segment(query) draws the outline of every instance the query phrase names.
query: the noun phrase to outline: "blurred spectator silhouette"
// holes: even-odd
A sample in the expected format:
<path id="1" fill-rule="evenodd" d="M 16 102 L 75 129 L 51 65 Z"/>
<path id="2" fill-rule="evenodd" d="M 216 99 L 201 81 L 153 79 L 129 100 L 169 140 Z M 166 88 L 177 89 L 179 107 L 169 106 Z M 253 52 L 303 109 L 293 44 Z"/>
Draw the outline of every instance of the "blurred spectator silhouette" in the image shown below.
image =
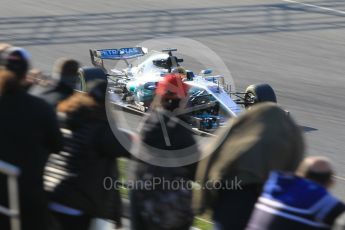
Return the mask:
<path id="1" fill-rule="evenodd" d="M 145 162 L 141 162 L 136 164 L 134 168 L 136 180 L 142 182 L 147 185 L 151 182 L 155 183 L 158 179 L 167 183 L 157 183 L 152 187 L 134 188 L 131 192 L 130 196 L 131 206 L 131 228 L 134 230 L 143 230 L 147 229 L 154 230 L 158 229 L 175 230 L 180 230 L 189 229 L 193 221 L 193 214 L 191 204 L 192 191 L 187 189 L 187 185 L 193 180 L 196 168 L 195 164 L 188 165 L 177 167 L 167 167 L 154 165 Z M 147 146 L 156 148 L 161 157 L 165 150 L 177 150 L 193 146 L 195 143 L 192 132 L 181 124 L 173 112 L 182 107 L 188 92 L 188 86 L 183 83 L 181 77 L 174 74 L 168 74 L 158 85 L 156 91 L 156 95 L 152 104 L 152 110 L 146 119 L 141 132 L 142 138 L 142 147 Z M 174 151 L 164 152 L 170 156 L 164 155 L 167 162 L 176 162 L 178 157 Z M 173 183 L 173 181 L 178 182 L 178 188 L 174 189 L 168 187 L 168 183 Z M 197 146 L 190 151 L 198 152 Z"/>
<path id="2" fill-rule="evenodd" d="M 43 99 L 53 106 L 56 107 L 58 103 L 73 94 L 76 84 L 78 76 L 79 62 L 73 59 L 63 58 L 59 58 L 55 63 L 53 69 L 52 77 L 53 81 L 48 84 L 46 83 L 40 83 L 33 85 L 29 91 L 30 93 Z"/>
<path id="3" fill-rule="evenodd" d="M 336 218 L 345 211 L 345 205 L 330 194 L 327 190 L 333 184 L 332 179 L 333 171 L 329 160 L 324 157 L 318 157 L 312 156 L 305 159 L 299 167 L 295 176 L 291 173 L 276 172 L 272 172 L 257 203 L 253 212 L 249 223 L 246 229 L 251 230 L 264 230 L 268 229 L 277 230 L 294 229 L 298 230 L 327 229 L 331 229 Z"/>
<path id="4" fill-rule="evenodd" d="M 7 46 L 0 51 L 0 146 L 0 159 L 16 166 L 20 168 L 21 172 L 19 179 L 19 192 L 22 230 L 46 230 L 48 226 L 47 200 L 43 188 L 43 169 L 49 153 L 59 151 L 61 144 L 61 138 L 55 113 L 51 106 L 42 100 L 26 93 L 22 84 L 25 78 L 29 68 L 29 55 L 27 51 L 18 47 Z M 8 206 L 7 195 L 6 177 L 0 176 L 0 204 Z M 9 229 L 8 222 L 8 218 L 0 215 L 0 225 L 2 230 Z"/>
<path id="5" fill-rule="evenodd" d="M 115 180 L 118 179 L 118 171 L 116 162 L 116 158 L 122 156 L 129 157 L 129 153 L 124 149 L 114 136 L 111 130 L 107 120 L 105 108 L 105 99 L 107 82 L 103 80 L 96 80 L 86 83 L 90 92 L 84 93 L 76 92 L 72 95 L 58 104 L 57 109 L 63 133 L 63 148 L 61 152 L 50 156 L 45 169 L 45 188 L 49 195 L 51 202 L 49 206 L 58 225 L 58 229 L 65 230 L 87 230 L 92 218 L 98 218 L 109 219 L 115 221 L 117 226 L 121 226 L 121 202 L 119 191 L 114 188 L 107 190 L 104 187 L 104 178 L 109 177 Z"/>
<path id="6" fill-rule="evenodd" d="M 212 155 L 199 163 L 197 175 L 197 181 L 202 183 L 202 186 L 207 186 L 207 189 L 195 192 L 195 209 L 201 213 L 210 207 L 213 211 L 213 217 L 216 229 L 230 229 L 237 230 L 244 229 L 263 186 L 271 170 L 277 170 L 294 171 L 297 167 L 302 158 L 304 149 L 303 139 L 300 129 L 290 117 L 286 115 L 286 112 L 273 103 L 263 103 L 254 106 L 236 119 L 233 123 L 224 141 Z M 217 190 L 219 184 L 223 187 Z"/>

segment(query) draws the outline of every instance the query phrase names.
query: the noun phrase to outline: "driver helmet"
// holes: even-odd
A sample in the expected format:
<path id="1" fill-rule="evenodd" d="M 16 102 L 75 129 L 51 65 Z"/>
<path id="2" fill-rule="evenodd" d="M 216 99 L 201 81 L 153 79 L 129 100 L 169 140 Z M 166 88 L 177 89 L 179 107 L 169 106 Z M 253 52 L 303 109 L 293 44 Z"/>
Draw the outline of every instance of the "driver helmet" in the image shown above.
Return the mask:
<path id="1" fill-rule="evenodd" d="M 187 72 L 185 68 L 180 66 L 179 67 L 172 69 L 172 70 L 171 72 L 176 74 L 180 76 L 182 79 L 182 80 L 186 80 L 187 76 Z"/>

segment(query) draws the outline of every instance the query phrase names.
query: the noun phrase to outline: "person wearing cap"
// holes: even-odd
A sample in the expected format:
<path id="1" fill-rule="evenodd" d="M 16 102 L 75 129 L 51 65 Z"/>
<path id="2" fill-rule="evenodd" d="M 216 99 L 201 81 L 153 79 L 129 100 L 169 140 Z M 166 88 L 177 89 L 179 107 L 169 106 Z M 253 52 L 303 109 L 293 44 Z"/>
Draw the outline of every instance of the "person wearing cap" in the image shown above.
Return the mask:
<path id="1" fill-rule="evenodd" d="M 8 70 L 14 73 L 17 78 L 18 81 L 21 82 L 25 79 L 26 75 L 29 70 L 30 64 L 30 56 L 28 52 L 24 49 L 19 47 L 13 47 L 8 44 L 2 44 L 0 48 L 1 56 L 0 63 L 1 69 Z"/>
<path id="2" fill-rule="evenodd" d="M 245 228 L 249 219 L 255 203 L 261 192 L 263 185 L 268 177 L 271 170 L 278 170 L 295 171 L 303 157 L 304 151 L 303 137 L 300 129 L 292 119 L 292 118 L 286 115 L 285 111 L 273 103 L 262 103 L 254 106 L 235 119 L 229 128 L 225 128 L 219 135 L 225 135 L 225 139 L 217 139 L 214 144 L 219 147 L 212 155 L 199 162 L 199 166 L 197 172 L 197 180 L 206 189 L 195 191 L 194 198 L 194 207 L 197 212 L 203 213 L 209 210 L 213 211 L 213 218 L 217 230 L 230 229 L 239 230 Z"/>
<path id="3" fill-rule="evenodd" d="M 183 103 L 186 101 L 188 93 L 189 86 L 183 82 L 183 80 L 179 74 L 171 73 L 173 74 L 168 74 L 164 76 L 163 80 L 158 83 L 155 93 L 155 97 L 153 101 L 151 106 L 152 110 L 157 111 L 157 109 L 161 109 L 172 112 L 177 109 L 183 107 Z"/>
<path id="4" fill-rule="evenodd" d="M 58 125 L 55 112 L 47 103 L 40 99 L 30 95 L 24 90 L 22 84 L 25 78 L 30 65 L 30 57 L 27 51 L 18 47 L 8 46 L 0 51 L 0 156 L 0 160 L 10 163 L 19 168 L 21 172 L 19 179 L 19 196 L 21 229 L 26 230 L 36 229 L 37 230 L 45 230 L 49 227 L 49 222 L 46 196 L 43 187 L 43 169 L 50 152 L 58 152 L 61 146 L 61 136 Z M 7 206 L 7 181 L 4 175 L 0 175 L 0 204 Z M 0 225 L 2 230 L 9 230 L 9 218 L 2 215 L 0 217 Z"/>
<path id="5" fill-rule="evenodd" d="M 148 148 L 148 153 L 152 153 L 151 157 L 155 158 L 155 153 L 164 158 L 167 164 L 177 161 L 178 150 L 190 147 L 190 151 L 198 155 L 199 151 L 195 145 L 193 133 L 179 122 L 179 118 L 175 112 L 182 108 L 188 98 L 188 91 L 189 87 L 183 82 L 180 76 L 173 73 L 167 75 L 157 84 L 156 95 L 151 106 L 151 111 L 143 123 L 141 134 L 141 140 L 139 154 L 144 152 L 140 150 Z M 136 188 L 130 191 L 131 213 L 131 229 L 135 230 L 158 229 L 185 230 L 189 229 L 193 221 L 193 214 L 191 206 L 191 191 L 182 189 L 181 183 L 178 190 L 173 190 L 166 188 L 162 184 L 158 184 L 154 189 Z M 144 184 L 149 183 L 158 178 L 172 184 L 176 178 L 183 179 L 186 183 L 190 183 L 194 178 L 196 164 L 187 164 L 183 166 L 175 166 L 167 167 L 156 165 L 149 160 L 145 162 L 137 162 L 133 165 L 135 180 L 138 184 Z"/>
<path id="6" fill-rule="evenodd" d="M 50 202 L 49 207 L 54 218 L 59 228 L 65 230 L 88 230 L 92 218 L 97 218 L 114 220 L 117 226 L 121 226 L 121 201 L 119 191 L 115 188 L 105 189 L 104 182 L 105 178 L 110 178 L 114 179 L 114 184 L 118 177 L 118 171 L 116 161 L 116 157 L 129 157 L 129 153 L 121 145 L 112 132 L 107 119 L 105 108 L 105 99 L 107 82 L 99 79 L 87 82 L 88 93 L 76 92 L 69 97 L 58 104 L 57 109 L 59 116 L 60 125 L 63 129 L 63 147 L 61 152 L 50 155 L 45 170 L 45 190 L 49 193 Z"/>
<path id="7" fill-rule="evenodd" d="M 336 218 L 345 211 L 345 205 L 327 191 L 333 183 L 332 176 L 334 174 L 329 158 L 318 156 L 311 156 L 304 159 L 294 174 L 291 172 L 283 172 L 273 171 L 270 176 L 265 185 L 262 193 L 256 204 L 250 220 L 246 229 L 251 230 L 277 229 L 282 230 L 292 229 L 301 230 L 324 229 L 331 229 L 334 224 Z"/>
<path id="8" fill-rule="evenodd" d="M 55 108 L 59 102 L 65 99 L 73 94 L 76 84 L 78 78 L 79 62 L 73 59 L 65 58 L 59 58 L 55 63 L 53 69 L 52 77 L 53 81 L 49 84 L 41 85 L 43 84 L 37 84 L 31 87 L 29 91 L 30 94 L 37 96 L 41 98 L 47 102 Z"/>

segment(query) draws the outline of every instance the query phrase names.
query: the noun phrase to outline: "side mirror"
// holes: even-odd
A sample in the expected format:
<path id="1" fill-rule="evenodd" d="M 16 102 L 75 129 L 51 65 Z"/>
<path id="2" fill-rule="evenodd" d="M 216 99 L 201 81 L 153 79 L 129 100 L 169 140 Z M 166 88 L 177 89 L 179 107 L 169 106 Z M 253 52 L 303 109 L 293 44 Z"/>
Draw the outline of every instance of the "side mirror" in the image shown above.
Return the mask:
<path id="1" fill-rule="evenodd" d="M 208 75 L 212 73 L 214 71 L 211 69 L 204 69 L 206 70 L 202 70 L 201 73 L 201 74 L 205 75 Z"/>

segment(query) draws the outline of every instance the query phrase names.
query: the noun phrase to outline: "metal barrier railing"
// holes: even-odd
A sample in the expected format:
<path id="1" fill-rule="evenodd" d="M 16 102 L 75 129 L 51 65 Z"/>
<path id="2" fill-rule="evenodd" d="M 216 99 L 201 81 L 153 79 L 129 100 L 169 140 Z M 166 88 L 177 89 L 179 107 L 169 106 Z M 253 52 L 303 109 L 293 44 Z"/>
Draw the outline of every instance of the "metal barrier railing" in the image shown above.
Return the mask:
<path id="1" fill-rule="evenodd" d="M 18 183 L 17 179 L 20 174 L 20 169 L 8 163 L 1 161 L 0 162 L 0 173 L 7 175 L 8 194 L 8 198 L 9 208 L 0 205 L 0 214 L 2 214 L 9 217 L 10 219 L 11 230 L 20 230 L 21 228 L 20 218 L 19 197 Z"/>

